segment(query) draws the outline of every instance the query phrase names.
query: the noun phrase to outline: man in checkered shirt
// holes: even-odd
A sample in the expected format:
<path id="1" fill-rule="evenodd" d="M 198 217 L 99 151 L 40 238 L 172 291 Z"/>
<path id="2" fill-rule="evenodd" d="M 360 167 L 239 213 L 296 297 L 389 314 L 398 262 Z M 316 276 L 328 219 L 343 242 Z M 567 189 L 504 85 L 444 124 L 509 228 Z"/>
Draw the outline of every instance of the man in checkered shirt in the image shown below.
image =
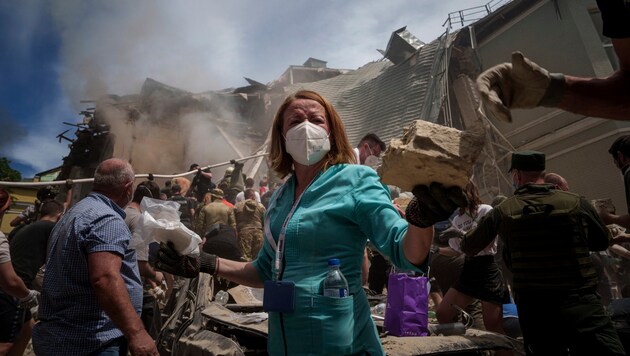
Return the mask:
<path id="1" fill-rule="evenodd" d="M 158 355 L 155 343 L 147 333 L 139 316 L 142 305 L 142 287 L 137 265 L 135 251 L 128 247 L 132 235 L 124 221 L 125 213 L 123 209 L 129 202 L 133 194 L 134 171 L 129 163 L 119 159 L 110 159 L 101 163 L 96 169 L 92 192 L 68 211 L 57 224 L 49 239 L 48 245 L 46 269 L 42 290 L 42 298 L 39 311 L 40 321 L 35 327 L 33 333 L 33 345 L 36 353 L 42 355 L 88 355 L 115 354 L 126 355 L 128 348 L 132 355 Z"/>

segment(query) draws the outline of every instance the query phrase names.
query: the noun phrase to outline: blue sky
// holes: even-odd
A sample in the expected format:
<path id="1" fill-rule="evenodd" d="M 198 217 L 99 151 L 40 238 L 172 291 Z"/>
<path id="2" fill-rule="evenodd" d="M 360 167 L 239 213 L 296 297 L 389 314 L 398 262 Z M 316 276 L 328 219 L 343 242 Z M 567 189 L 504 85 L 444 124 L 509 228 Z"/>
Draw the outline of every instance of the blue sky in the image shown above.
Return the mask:
<path id="1" fill-rule="evenodd" d="M 275 79 L 290 65 L 301 64 L 309 57 L 326 60 L 331 68 L 355 69 L 368 62 L 380 59 L 377 48 L 384 49 L 393 30 L 405 26 L 422 41 L 429 42 L 444 32 L 442 25 L 450 12 L 485 4 L 485 0 L 453 0 L 449 1 L 415 0 L 291 1 L 287 0 L 249 1 L 198 1 L 138 0 L 82 1 L 8 0 L 0 3 L 0 156 L 6 156 L 25 178 L 60 165 L 68 150 L 68 141 L 58 142 L 56 136 L 70 127 L 61 122 L 79 122 L 78 112 L 90 106 L 79 101 L 107 94 L 136 94 L 147 77 L 193 92 L 199 92 L 246 85 L 244 76 L 266 83 Z"/>

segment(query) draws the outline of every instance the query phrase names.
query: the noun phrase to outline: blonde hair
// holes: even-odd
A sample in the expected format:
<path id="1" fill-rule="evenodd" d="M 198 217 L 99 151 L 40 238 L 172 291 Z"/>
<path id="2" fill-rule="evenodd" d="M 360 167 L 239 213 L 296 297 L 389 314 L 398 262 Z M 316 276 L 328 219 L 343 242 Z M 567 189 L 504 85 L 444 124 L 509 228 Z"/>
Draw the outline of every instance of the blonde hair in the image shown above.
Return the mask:
<path id="1" fill-rule="evenodd" d="M 291 103 L 298 99 L 306 99 L 315 101 L 324 107 L 330 131 L 330 136 L 329 136 L 331 148 L 327 155 L 323 158 L 325 162 L 323 168 L 325 170 L 332 165 L 344 163 L 356 163 L 356 158 L 352 147 L 349 142 L 345 131 L 345 127 L 339 115 L 330 102 L 322 96 L 314 91 L 305 90 L 301 90 L 288 96 L 279 108 L 275 116 L 272 127 L 270 159 L 272 168 L 280 178 L 286 177 L 293 169 L 293 161 L 291 156 L 287 153 L 282 131 L 284 120 L 284 113 Z"/>

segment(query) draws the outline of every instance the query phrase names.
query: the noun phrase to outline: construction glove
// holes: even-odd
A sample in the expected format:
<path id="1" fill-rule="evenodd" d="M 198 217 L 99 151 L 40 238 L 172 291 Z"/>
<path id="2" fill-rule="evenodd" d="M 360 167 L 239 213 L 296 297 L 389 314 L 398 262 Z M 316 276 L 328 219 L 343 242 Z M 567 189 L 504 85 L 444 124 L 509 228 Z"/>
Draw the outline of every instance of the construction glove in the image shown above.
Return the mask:
<path id="1" fill-rule="evenodd" d="M 38 298 L 40 294 L 38 291 L 34 290 L 29 290 L 29 291 L 28 295 L 24 297 L 19 299 L 19 308 L 27 310 L 29 310 L 34 307 L 38 305 Z"/>
<path id="2" fill-rule="evenodd" d="M 564 75 L 559 73 L 551 73 L 523 56 L 521 52 L 512 52 L 512 63 L 503 63 L 490 68 L 481 74 L 477 79 L 477 86 L 486 107 L 499 121 L 512 122 L 510 109 L 519 108 L 533 108 L 539 106 L 556 107 L 563 95 L 565 84 Z"/>
<path id="3" fill-rule="evenodd" d="M 158 259 L 156 262 L 156 267 L 165 272 L 188 278 L 193 278 L 198 276 L 200 272 L 215 274 L 217 265 L 217 256 L 200 251 L 200 256 L 190 256 L 192 255 L 183 256 L 179 255 L 170 241 L 168 244 L 164 243 L 160 243 L 160 248 L 158 251 Z"/>
<path id="4" fill-rule="evenodd" d="M 467 206 L 467 200 L 461 188 L 456 186 L 446 188 L 441 183 L 433 182 L 430 186 L 422 185 L 418 185 L 412 189 L 414 197 L 406 208 L 406 219 L 411 224 L 423 228 L 432 226 L 437 222 L 447 220 L 450 216 L 457 208 Z"/>

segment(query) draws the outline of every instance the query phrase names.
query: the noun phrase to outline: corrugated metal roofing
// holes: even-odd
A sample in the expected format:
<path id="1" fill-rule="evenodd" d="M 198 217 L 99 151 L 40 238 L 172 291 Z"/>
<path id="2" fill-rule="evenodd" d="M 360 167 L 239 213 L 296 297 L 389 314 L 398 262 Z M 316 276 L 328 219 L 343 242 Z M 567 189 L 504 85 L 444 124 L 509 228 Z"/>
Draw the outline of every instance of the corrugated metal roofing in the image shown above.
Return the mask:
<path id="1" fill-rule="evenodd" d="M 333 78 L 312 83 L 304 83 L 291 86 L 287 88 L 287 92 L 293 92 L 303 88 L 316 91 L 330 100 L 340 115 L 345 124 L 349 140 L 354 146 L 367 133 L 375 133 L 382 139 L 387 142 L 402 135 L 403 129 L 415 120 L 421 119 L 421 114 L 427 90 L 431 84 L 433 63 L 440 45 L 440 38 L 421 48 L 417 53 L 403 63 L 395 65 L 388 61 L 381 61 L 369 63 L 354 71 Z"/>

